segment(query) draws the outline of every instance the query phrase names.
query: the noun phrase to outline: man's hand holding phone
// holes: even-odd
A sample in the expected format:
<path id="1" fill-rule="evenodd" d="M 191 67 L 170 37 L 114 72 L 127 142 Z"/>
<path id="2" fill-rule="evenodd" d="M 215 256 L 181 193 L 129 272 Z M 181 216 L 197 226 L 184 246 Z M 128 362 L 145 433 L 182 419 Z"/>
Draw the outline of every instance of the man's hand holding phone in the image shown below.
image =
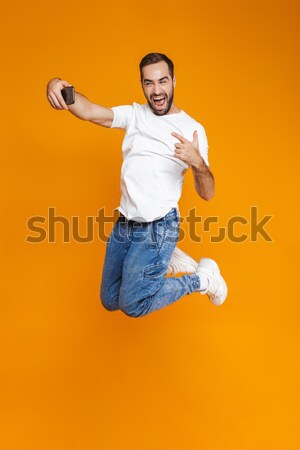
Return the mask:
<path id="1" fill-rule="evenodd" d="M 75 101 L 75 92 L 74 88 L 71 84 L 66 81 L 59 78 L 54 78 L 49 81 L 47 88 L 47 96 L 48 100 L 53 108 L 60 110 L 64 109 L 67 110 L 69 109 L 67 105 L 72 105 Z"/>
<path id="2" fill-rule="evenodd" d="M 89 121 L 98 125 L 107 127 L 111 127 L 114 114 L 111 108 L 108 108 L 95 104 L 82 94 L 74 89 L 74 87 L 68 82 L 59 78 L 52 78 L 48 83 L 46 93 L 47 91 L 47 97 L 50 104 L 55 110 L 67 110 L 76 117 L 82 120 Z"/>

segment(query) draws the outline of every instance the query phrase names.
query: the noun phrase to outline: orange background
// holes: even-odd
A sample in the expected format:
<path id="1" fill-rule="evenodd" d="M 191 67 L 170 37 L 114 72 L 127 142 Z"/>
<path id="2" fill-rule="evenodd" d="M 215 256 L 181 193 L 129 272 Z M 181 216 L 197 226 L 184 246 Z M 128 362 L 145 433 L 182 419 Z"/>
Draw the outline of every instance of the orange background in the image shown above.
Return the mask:
<path id="1" fill-rule="evenodd" d="M 299 36 L 296 30 L 299 1 L 145 1 L 109 2 L 8 2 L 2 11 L 1 38 L 2 206 L 1 236 L 3 260 L 1 315 L 1 388 L 0 449 L 8 449 L 260 449 L 299 449 L 299 276 L 299 216 L 297 207 L 299 134 Z M 174 60 L 177 79 L 175 103 L 205 126 L 209 144 L 209 159 L 216 183 L 216 195 L 209 203 L 202 200 L 194 189 L 191 170 L 187 173 L 179 206 L 183 219 L 194 206 L 200 216 L 218 216 L 222 226 L 235 214 L 249 219 L 250 206 L 258 206 L 259 216 L 274 215 L 266 227 L 274 242 L 232 242 L 210 243 L 209 237 L 216 234 L 216 226 L 203 235 L 203 243 L 195 243 L 188 237 L 178 246 L 197 259 L 205 255 L 217 259 L 229 287 L 228 301 L 218 309 L 207 298 L 194 293 L 165 308 L 138 319 L 105 310 L 98 299 L 106 243 L 96 239 L 91 243 L 62 243 L 62 232 L 55 243 L 27 244 L 27 220 L 34 215 L 47 215 L 48 207 L 55 207 L 57 215 L 80 216 L 82 235 L 85 230 L 85 219 L 104 207 L 108 216 L 119 204 L 122 130 L 110 130 L 78 119 L 68 112 L 53 110 L 45 97 L 46 85 L 53 76 L 65 79 L 94 102 L 106 106 L 145 102 L 139 82 L 138 63 L 151 50 L 165 53 Z M 250 230 L 245 226 L 237 226 L 237 234 Z"/>

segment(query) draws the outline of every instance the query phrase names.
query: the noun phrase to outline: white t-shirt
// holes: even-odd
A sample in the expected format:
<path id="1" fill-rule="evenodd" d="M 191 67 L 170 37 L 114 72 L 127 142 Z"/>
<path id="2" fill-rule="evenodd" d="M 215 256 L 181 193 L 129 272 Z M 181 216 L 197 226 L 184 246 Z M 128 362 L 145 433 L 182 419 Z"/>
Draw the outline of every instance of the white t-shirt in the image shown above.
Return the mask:
<path id="1" fill-rule="evenodd" d="M 204 127 L 182 110 L 178 113 L 168 114 L 159 117 L 153 113 L 148 104 L 139 104 L 135 102 L 131 105 L 125 105 L 112 107 L 114 116 L 111 128 L 120 128 L 126 131 L 122 146 L 123 160 L 120 184 L 122 194 L 120 204 L 117 208 L 128 220 L 134 220 L 142 222 L 150 222 L 162 217 L 175 207 L 180 215 L 178 203 L 181 196 L 184 175 L 181 173 L 191 166 L 174 156 L 175 143 L 180 143 L 176 137 L 172 136 L 170 132 L 175 132 L 192 142 L 194 129 L 198 131 L 198 135 L 200 154 L 208 166 L 208 144 Z"/>

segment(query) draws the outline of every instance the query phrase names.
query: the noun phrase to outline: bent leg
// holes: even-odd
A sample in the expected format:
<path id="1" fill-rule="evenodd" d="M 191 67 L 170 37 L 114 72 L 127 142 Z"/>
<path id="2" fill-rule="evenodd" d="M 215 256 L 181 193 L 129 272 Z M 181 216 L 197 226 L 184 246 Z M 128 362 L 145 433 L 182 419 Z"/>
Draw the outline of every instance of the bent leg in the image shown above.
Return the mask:
<path id="1" fill-rule="evenodd" d="M 174 302 L 187 294 L 200 290 L 200 278 L 197 274 L 184 275 L 180 277 L 166 277 L 169 262 L 177 242 L 179 234 L 178 216 L 171 214 L 162 219 L 149 224 L 148 228 L 141 230 L 140 238 L 134 239 L 134 235 L 124 261 L 122 282 L 120 287 L 119 304 L 120 309 L 126 314 L 133 317 L 140 317 L 162 308 Z"/>

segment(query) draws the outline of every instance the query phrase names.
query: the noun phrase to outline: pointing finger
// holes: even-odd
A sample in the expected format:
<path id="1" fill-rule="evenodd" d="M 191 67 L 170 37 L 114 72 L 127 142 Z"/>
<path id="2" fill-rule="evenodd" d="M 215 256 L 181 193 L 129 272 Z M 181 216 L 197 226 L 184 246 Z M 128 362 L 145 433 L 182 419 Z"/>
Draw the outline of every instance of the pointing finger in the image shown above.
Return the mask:
<path id="1" fill-rule="evenodd" d="M 171 134 L 183 143 L 189 142 L 185 139 L 185 138 L 177 133 L 173 132 Z"/>

